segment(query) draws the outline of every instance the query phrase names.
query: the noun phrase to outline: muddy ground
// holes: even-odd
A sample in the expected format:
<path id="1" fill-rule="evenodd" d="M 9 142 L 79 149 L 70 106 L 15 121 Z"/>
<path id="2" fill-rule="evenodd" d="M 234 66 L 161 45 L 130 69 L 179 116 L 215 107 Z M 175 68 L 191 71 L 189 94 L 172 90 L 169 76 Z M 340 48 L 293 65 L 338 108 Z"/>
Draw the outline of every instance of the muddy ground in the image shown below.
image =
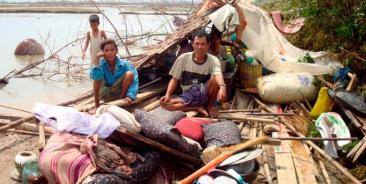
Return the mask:
<path id="1" fill-rule="evenodd" d="M 16 184 L 17 182 L 10 177 L 10 173 L 15 167 L 14 163 L 14 159 L 17 153 L 21 151 L 31 151 L 37 154 L 38 156 L 38 136 L 25 135 L 12 133 L 1 133 L 0 136 L 0 179 L 0 184 Z"/>

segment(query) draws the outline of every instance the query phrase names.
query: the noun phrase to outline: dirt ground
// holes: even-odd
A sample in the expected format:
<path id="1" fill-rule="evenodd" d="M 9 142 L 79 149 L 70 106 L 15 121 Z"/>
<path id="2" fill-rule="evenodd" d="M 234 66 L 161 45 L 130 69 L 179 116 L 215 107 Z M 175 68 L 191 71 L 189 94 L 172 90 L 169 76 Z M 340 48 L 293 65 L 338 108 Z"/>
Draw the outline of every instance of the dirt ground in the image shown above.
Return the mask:
<path id="1" fill-rule="evenodd" d="M 0 141 L 1 139 L 0 146 L 0 184 L 16 184 L 17 182 L 12 179 L 11 180 L 10 173 L 15 167 L 14 163 L 14 159 L 17 153 L 21 151 L 31 151 L 38 155 L 39 154 L 37 145 L 38 143 L 38 136 L 25 135 L 12 133 L 1 133 L 0 136 Z"/>

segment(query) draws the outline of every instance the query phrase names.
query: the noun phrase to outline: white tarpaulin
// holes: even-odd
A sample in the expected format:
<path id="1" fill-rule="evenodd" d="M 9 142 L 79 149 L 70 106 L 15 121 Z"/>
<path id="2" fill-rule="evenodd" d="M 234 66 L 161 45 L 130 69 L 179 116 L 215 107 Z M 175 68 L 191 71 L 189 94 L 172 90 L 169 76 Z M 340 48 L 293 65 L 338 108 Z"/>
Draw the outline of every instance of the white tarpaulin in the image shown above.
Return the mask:
<path id="1" fill-rule="evenodd" d="M 238 4 L 243 11 L 247 24 L 241 39 L 251 51 L 255 52 L 255 58 L 261 62 L 263 66 L 272 71 L 280 73 L 289 72 L 307 72 L 314 75 L 325 74 L 333 74 L 337 66 L 341 65 L 336 62 L 330 62 L 329 58 L 325 56 L 326 52 L 311 52 L 297 48 L 288 41 L 286 39 L 276 28 L 269 14 L 260 8 L 240 0 Z M 227 24 L 231 22 L 230 17 L 237 17 L 235 8 L 228 8 L 230 5 L 226 5 L 212 13 L 209 17 L 215 26 L 220 27 L 226 26 Z M 307 52 L 315 60 L 316 64 L 306 63 L 299 63 L 298 60 L 306 55 Z"/>

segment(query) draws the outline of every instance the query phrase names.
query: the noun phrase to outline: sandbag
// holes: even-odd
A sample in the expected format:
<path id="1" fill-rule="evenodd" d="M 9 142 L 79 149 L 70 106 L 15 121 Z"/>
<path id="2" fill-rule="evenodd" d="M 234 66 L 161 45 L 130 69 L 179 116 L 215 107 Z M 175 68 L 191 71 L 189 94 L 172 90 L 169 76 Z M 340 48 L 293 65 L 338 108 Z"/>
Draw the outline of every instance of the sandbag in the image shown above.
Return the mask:
<path id="1" fill-rule="evenodd" d="M 257 87 L 259 95 L 264 101 L 271 103 L 282 104 L 287 103 L 293 101 L 299 100 L 301 101 L 305 99 L 310 100 L 314 100 L 316 96 L 317 87 L 313 85 L 314 81 L 314 76 L 308 73 L 282 73 L 278 74 L 273 74 L 262 77 L 258 79 Z"/>
<path id="2" fill-rule="evenodd" d="M 328 88 L 326 87 L 322 87 L 319 91 L 318 97 L 314 106 L 309 115 L 311 118 L 315 119 L 319 117 L 322 113 L 331 111 L 331 110 L 334 105 L 334 101 L 329 97 L 328 92 Z"/>
<path id="3" fill-rule="evenodd" d="M 117 106 L 113 105 L 101 105 L 96 111 L 96 116 L 98 116 L 106 112 L 110 114 L 116 119 L 120 122 L 121 126 L 127 129 L 132 132 L 137 133 L 139 133 L 141 130 L 141 126 L 135 119 L 134 115 L 127 111 Z"/>

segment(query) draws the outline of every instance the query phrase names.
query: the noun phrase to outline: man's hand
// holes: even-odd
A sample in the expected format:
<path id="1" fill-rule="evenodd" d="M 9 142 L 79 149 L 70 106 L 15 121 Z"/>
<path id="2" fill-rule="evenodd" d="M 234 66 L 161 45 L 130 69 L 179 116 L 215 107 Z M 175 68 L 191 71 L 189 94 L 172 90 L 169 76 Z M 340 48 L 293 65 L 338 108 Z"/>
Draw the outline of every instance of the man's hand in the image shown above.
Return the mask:
<path id="1" fill-rule="evenodd" d="M 101 51 L 97 53 L 96 56 L 99 60 L 101 57 L 104 57 L 104 53 Z"/>
<path id="2" fill-rule="evenodd" d="M 226 92 L 226 87 L 224 86 L 220 86 L 220 88 L 217 95 L 217 100 L 221 102 L 225 102 L 226 100 L 227 95 Z"/>
<path id="3" fill-rule="evenodd" d="M 160 103 L 164 104 L 169 102 L 171 97 L 169 96 L 171 95 L 166 95 L 160 98 Z"/>

